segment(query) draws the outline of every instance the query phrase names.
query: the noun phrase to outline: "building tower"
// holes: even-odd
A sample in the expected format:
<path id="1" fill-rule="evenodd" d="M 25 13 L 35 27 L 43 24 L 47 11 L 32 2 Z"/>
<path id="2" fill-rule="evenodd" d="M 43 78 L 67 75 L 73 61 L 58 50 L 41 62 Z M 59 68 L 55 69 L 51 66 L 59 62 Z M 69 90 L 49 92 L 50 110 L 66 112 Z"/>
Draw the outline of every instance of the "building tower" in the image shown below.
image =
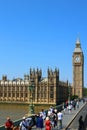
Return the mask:
<path id="1" fill-rule="evenodd" d="M 83 96 L 83 92 L 84 82 L 84 56 L 82 51 L 80 42 L 79 37 L 76 42 L 76 46 L 75 49 L 73 53 L 73 81 L 72 94 L 75 95 L 76 95 L 80 98 L 84 97 Z"/>

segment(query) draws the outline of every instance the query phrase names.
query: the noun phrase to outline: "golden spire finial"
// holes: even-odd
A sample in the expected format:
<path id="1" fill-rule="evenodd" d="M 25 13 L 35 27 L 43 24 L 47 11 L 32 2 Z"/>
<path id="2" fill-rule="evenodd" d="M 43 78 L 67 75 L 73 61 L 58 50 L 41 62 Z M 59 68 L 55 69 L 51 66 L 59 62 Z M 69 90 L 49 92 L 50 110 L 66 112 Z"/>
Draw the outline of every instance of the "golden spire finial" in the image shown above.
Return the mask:
<path id="1" fill-rule="evenodd" d="M 80 34 L 78 32 L 77 41 L 76 39 L 76 44 L 80 44 Z"/>

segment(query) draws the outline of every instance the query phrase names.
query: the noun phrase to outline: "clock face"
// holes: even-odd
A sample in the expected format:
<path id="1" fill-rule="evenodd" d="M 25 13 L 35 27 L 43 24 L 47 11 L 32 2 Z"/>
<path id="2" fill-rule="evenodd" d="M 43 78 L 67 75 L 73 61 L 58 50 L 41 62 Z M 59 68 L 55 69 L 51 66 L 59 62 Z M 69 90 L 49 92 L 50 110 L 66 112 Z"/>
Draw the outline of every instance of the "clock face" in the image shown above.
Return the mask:
<path id="1" fill-rule="evenodd" d="M 75 62 L 80 62 L 80 56 L 76 56 L 75 58 Z"/>

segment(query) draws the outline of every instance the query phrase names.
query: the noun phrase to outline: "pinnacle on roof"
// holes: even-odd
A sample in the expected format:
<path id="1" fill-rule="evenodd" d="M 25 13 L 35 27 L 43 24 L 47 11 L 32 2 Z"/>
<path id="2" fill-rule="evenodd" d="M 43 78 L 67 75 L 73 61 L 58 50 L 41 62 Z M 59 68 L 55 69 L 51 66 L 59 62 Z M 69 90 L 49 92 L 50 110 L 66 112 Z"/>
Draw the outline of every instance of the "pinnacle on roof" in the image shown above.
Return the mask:
<path id="1" fill-rule="evenodd" d="M 82 52 L 80 40 L 79 36 L 76 41 L 76 46 L 74 52 Z"/>
<path id="2" fill-rule="evenodd" d="M 80 47 L 81 49 L 80 42 L 80 38 L 78 36 L 76 43 L 76 47 L 79 48 Z"/>

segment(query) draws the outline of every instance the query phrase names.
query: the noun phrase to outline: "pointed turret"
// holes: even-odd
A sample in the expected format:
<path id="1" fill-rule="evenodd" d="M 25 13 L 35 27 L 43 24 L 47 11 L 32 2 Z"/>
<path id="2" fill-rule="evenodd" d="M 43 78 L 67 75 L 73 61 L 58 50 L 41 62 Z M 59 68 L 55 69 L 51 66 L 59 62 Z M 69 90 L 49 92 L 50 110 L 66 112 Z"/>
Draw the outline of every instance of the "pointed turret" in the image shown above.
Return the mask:
<path id="1" fill-rule="evenodd" d="M 80 41 L 80 38 L 77 38 L 76 45 L 74 52 L 78 52 L 76 53 L 81 52 L 82 52 Z"/>

